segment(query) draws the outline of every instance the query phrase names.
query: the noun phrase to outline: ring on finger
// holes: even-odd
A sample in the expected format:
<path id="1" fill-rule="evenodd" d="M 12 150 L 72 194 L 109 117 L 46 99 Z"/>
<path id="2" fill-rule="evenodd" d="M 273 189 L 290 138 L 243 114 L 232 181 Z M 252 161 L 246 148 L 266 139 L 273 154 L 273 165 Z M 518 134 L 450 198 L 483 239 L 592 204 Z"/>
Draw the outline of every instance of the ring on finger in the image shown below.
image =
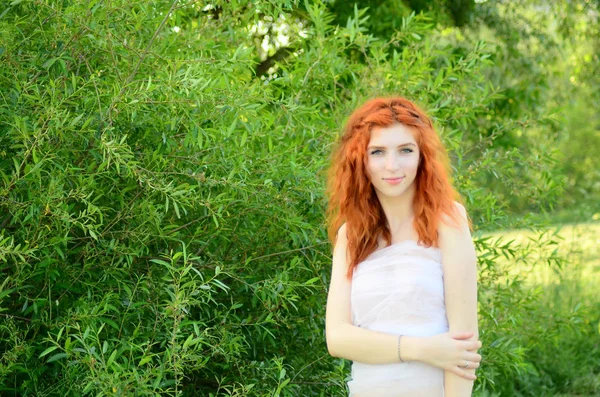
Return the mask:
<path id="1" fill-rule="evenodd" d="M 465 369 L 468 368 L 469 364 L 469 362 L 467 361 L 465 361 L 465 365 L 460 367 L 463 368 Z"/>

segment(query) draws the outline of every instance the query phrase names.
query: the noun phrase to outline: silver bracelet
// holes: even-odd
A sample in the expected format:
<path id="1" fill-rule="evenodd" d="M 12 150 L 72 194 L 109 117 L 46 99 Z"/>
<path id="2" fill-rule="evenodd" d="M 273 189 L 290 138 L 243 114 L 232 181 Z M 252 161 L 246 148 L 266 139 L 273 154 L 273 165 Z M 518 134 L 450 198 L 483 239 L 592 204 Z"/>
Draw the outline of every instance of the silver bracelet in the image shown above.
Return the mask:
<path id="1" fill-rule="evenodd" d="M 403 363 L 404 362 L 405 362 L 401 357 L 401 351 L 400 346 L 402 335 L 400 335 L 399 337 L 398 335 L 397 346 L 397 352 L 399 361 Z"/>

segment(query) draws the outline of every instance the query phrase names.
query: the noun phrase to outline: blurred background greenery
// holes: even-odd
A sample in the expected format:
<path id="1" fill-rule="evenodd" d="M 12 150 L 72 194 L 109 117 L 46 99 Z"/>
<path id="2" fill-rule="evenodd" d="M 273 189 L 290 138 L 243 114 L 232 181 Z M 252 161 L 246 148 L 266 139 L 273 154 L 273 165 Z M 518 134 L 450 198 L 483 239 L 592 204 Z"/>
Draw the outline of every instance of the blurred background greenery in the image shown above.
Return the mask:
<path id="1" fill-rule="evenodd" d="M 503 1 L 438 0 L 306 1 L 293 0 L 243 1 L 7 0 L 0 5 L 0 391 L 6 396 L 176 396 L 345 396 L 350 362 L 328 356 L 324 336 L 324 309 L 332 256 L 324 227 L 324 177 L 332 147 L 348 115 L 363 101 L 374 96 L 401 95 L 416 101 L 431 115 L 451 155 L 455 182 L 472 217 L 479 260 L 479 317 L 484 360 L 475 389 L 475 396 L 600 396 L 600 254 L 598 250 L 600 222 L 600 89 L 600 1 Z"/>

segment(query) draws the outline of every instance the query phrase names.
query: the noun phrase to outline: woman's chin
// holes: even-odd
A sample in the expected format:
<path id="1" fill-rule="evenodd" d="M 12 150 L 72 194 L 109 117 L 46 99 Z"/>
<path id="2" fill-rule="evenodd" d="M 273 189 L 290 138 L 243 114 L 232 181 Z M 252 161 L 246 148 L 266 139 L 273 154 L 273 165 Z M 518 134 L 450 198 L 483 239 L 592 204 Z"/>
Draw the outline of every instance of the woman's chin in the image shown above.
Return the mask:
<path id="1" fill-rule="evenodd" d="M 379 196 L 389 197 L 392 198 L 399 197 L 403 196 L 406 192 L 406 188 L 404 186 L 400 186 L 395 188 L 393 187 L 387 187 L 380 189 L 376 189 L 376 192 L 377 190 Z"/>

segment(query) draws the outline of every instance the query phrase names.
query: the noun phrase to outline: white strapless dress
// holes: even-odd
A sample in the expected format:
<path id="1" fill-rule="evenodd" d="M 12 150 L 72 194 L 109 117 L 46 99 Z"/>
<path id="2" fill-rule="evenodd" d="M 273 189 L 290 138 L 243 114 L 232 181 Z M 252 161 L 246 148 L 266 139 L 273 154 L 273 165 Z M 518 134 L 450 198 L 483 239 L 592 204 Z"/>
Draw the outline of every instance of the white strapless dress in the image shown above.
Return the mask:
<path id="1" fill-rule="evenodd" d="M 351 297 L 352 323 L 356 326 L 372 330 L 399 335 L 414 336 L 431 336 L 449 331 L 444 301 L 443 274 L 441 252 L 438 248 L 420 246 L 415 241 L 406 240 L 375 251 L 355 268 L 352 281 Z M 351 378 L 348 385 L 351 397 L 444 397 L 444 373 L 442 369 L 420 362 L 397 363 L 377 365 L 356 362 L 352 363 Z"/>

